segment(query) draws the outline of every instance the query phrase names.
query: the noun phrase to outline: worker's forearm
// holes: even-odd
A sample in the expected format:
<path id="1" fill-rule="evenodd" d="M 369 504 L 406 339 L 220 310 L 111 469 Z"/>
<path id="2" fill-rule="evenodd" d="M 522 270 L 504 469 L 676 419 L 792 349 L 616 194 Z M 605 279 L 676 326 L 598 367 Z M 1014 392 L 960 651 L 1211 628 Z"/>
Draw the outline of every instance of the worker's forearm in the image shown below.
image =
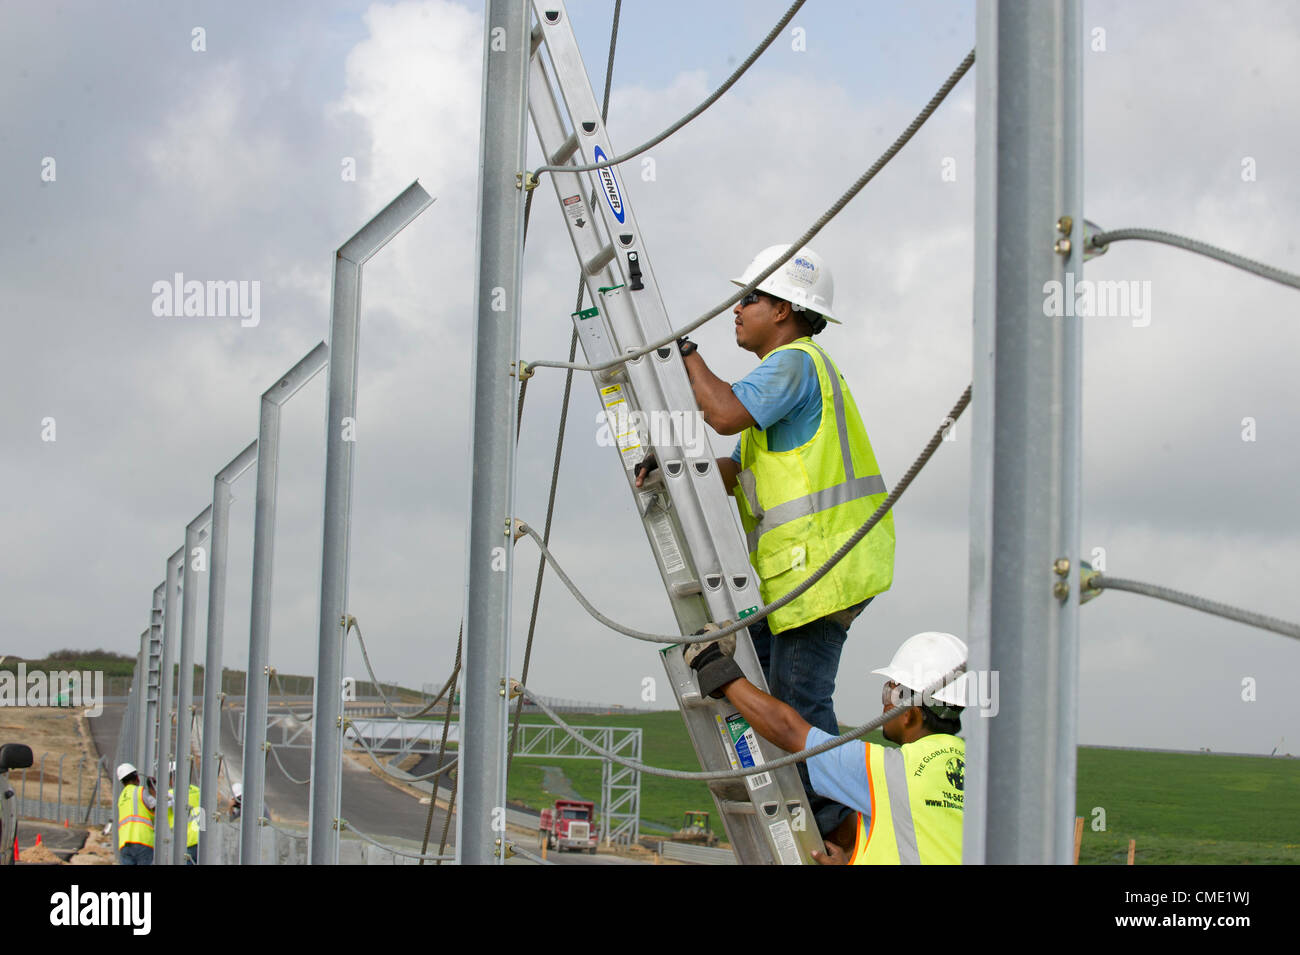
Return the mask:
<path id="1" fill-rule="evenodd" d="M 760 690 L 746 679 L 742 678 L 729 683 L 724 689 L 725 695 L 758 734 L 790 752 L 795 752 L 804 748 L 810 726 L 793 708 Z"/>
<path id="2" fill-rule="evenodd" d="M 740 470 L 739 464 L 730 457 L 716 459 L 718 469 L 724 488 L 729 495 L 734 495 L 734 490 L 737 484 L 737 476 Z"/>
<path id="3" fill-rule="evenodd" d="M 685 358 L 685 365 L 695 398 L 706 423 L 720 434 L 727 435 L 736 434 L 753 424 L 753 420 L 744 406 L 735 395 L 729 383 L 721 379 L 710 370 L 697 351 Z"/>

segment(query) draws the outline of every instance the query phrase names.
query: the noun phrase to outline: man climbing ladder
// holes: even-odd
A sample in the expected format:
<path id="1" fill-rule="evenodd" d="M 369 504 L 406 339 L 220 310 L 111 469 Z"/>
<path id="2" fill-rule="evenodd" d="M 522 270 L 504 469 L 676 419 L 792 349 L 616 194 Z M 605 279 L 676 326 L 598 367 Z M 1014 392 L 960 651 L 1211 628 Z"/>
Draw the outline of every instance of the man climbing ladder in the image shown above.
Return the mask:
<path id="1" fill-rule="evenodd" d="M 725 489 L 735 496 L 764 603 L 770 603 L 793 590 L 871 516 L 887 493 L 866 431 L 849 388 L 828 354 L 811 340 L 831 322 L 841 324 L 832 314 L 833 279 L 818 254 L 803 248 L 734 306 L 736 344 L 761 358 L 759 367 L 732 386 L 710 371 L 694 343 L 684 338 L 678 342 L 697 402 L 707 423 L 722 435 L 741 434 L 732 456 L 716 461 Z M 821 580 L 749 630 L 772 695 L 791 706 L 812 725 L 834 736 L 840 733 L 832 699 L 840 656 L 850 624 L 872 598 L 892 584 L 895 536 L 892 512 Z M 852 838 L 853 810 L 813 792 L 805 766 L 799 771 L 821 834 L 829 837 L 843 824 L 845 842 Z M 763 249 L 734 284 L 745 286 L 790 250 L 787 244 Z M 643 462 L 637 486 L 657 462 Z"/>

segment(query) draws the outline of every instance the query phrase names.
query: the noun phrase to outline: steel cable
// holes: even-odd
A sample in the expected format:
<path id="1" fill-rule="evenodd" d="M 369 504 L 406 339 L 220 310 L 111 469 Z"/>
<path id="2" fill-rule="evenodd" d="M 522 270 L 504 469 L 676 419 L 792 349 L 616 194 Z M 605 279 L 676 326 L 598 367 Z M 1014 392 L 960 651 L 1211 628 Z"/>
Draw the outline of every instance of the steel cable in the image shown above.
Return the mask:
<path id="1" fill-rule="evenodd" d="M 1087 587 L 1097 590 L 1119 590 L 1157 598 L 1203 612 L 1273 632 L 1296 639 L 1300 639 L 1300 625 L 1279 619 L 1238 608 L 1161 586 L 1097 573 L 1088 580 Z"/>
<path id="2" fill-rule="evenodd" d="M 529 370 L 542 367 L 565 368 L 591 372 L 600 371 L 620 365 L 668 345 L 722 313 L 752 291 L 791 258 L 852 200 L 907 143 L 974 63 L 975 53 L 973 49 L 947 79 L 934 96 L 893 143 L 814 223 L 805 233 L 792 243 L 790 249 L 750 282 L 731 296 L 687 324 L 656 341 L 602 363 L 590 364 L 544 360 L 524 363 Z"/>
<path id="3" fill-rule="evenodd" d="M 455 766 L 458 762 L 458 757 L 454 758 L 436 770 L 427 774 L 416 776 L 406 774 L 399 776 L 394 773 L 379 760 L 369 745 L 358 731 L 355 737 L 363 749 L 375 764 L 379 771 L 393 779 L 406 783 L 426 781 L 437 777 Z M 349 719 L 346 725 L 351 726 L 356 730 L 355 723 Z"/>
<path id="4" fill-rule="evenodd" d="M 1165 244 L 1208 257 L 1266 279 L 1300 290 L 1300 275 L 1282 270 L 1191 238 L 1168 232 L 1141 228 L 1128 228 L 1101 232 L 1089 237 L 1088 244 L 1092 248 L 1103 252 L 1111 242 L 1130 240 L 1143 240 Z"/>
<path id="5" fill-rule="evenodd" d="M 790 592 L 742 619 L 710 632 L 710 639 L 719 639 L 756 623 L 795 600 L 820 580 L 884 518 L 936 451 L 947 429 L 960 418 L 971 398 L 971 386 L 967 387 L 942 426 L 935 433 L 900 481 L 866 522 L 860 527 L 818 568 Z M 518 530 L 532 538 L 557 575 L 582 607 L 594 618 L 607 627 L 632 638 L 652 643 L 675 644 L 682 643 L 685 635 L 655 634 L 622 625 L 603 614 L 590 603 L 568 576 L 534 529 L 526 523 L 519 521 Z"/>
<path id="6" fill-rule="evenodd" d="M 696 781 L 713 781 L 745 778 L 799 762 L 846 744 L 882 726 L 917 705 L 911 702 L 901 703 L 872 720 L 820 744 L 768 761 L 750 768 L 698 772 L 675 770 L 651 766 L 619 755 L 587 739 L 563 721 L 558 714 L 525 687 L 518 687 L 563 731 L 586 749 L 627 768 L 651 775 L 672 779 Z M 928 698 L 948 684 L 960 678 L 967 671 L 964 663 L 921 690 L 922 698 Z M 714 639 L 714 633 L 710 631 L 709 640 Z"/>
<path id="7" fill-rule="evenodd" d="M 310 779 L 300 780 L 290 774 L 285 767 L 278 754 L 277 749 L 274 745 L 268 744 L 267 751 L 274 759 L 280 770 L 289 781 L 298 785 L 309 785 Z"/>
<path id="8" fill-rule="evenodd" d="M 771 44 L 807 0 L 796 0 L 760 43 L 718 89 L 691 111 L 659 134 L 632 150 L 599 163 L 584 165 L 543 165 L 532 171 L 533 178 L 544 172 L 588 172 L 622 163 L 642 153 L 668 138 L 699 116 L 731 88 Z M 613 60 L 613 43 L 611 43 L 607 76 Z M 618 24 L 617 7 L 612 32 L 616 36 Z M 607 112 L 608 96 L 606 92 L 605 107 Z"/>
<path id="9" fill-rule="evenodd" d="M 463 644 L 463 620 L 458 635 L 456 654 L 452 674 L 448 683 L 453 687 L 452 696 L 447 699 L 439 749 L 439 759 L 445 753 L 449 731 L 452 708 L 455 703 L 454 687 L 461 668 Z M 435 785 L 430 795 L 430 807 L 427 815 L 421 851 L 427 852 L 433 817 L 437 801 L 438 786 Z M 449 801 L 439 851 L 440 855 L 445 850 L 447 833 L 455 798 L 455 787 L 452 785 L 452 795 Z M 425 863 L 421 859 L 420 866 Z"/>
<path id="10" fill-rule="evenodd" d="M 402 856 L 424 860 L 429 859 L 441 861 L 454 859 L 454 856 L 438 855 L 431 855 L 423 853 L 418 853 L 383 844 L 358 829 L 344 818 L 337 819 L 339 831 L 346 829 L 352 832 L 364 841 L 369 843 L 383 850 Z"/>
<path id="11" fill-rule="evenodd" d="M 284 688 L 277 669 L 271 666 L 270 671 L 271 676 L 275 681 L 280 694 L 280 704 L 285 707 L 289 715 L 300 722 L 306 723 L 311 721 L 314 717 L 314 712 L 303 715 L 294 712 L 287 698 L 287 693 Z"/>
<path id="12" fill-rule="evenodd" d="M 450 687 L 450 678 L 436 697 L 422 708 L 412 713 L 407 713 L 397 710 L 392 704 L 384 693 L 381 685 L 369 659 L 367 650 L 359 623 L 355 616 L 348 615 L 348 631 L 355 629 L 366 669 L 379 693 L 381 700 L 385 707 L 397 720 L 408 721 L 415 720 L 431 711 L 442 699 Z"/>

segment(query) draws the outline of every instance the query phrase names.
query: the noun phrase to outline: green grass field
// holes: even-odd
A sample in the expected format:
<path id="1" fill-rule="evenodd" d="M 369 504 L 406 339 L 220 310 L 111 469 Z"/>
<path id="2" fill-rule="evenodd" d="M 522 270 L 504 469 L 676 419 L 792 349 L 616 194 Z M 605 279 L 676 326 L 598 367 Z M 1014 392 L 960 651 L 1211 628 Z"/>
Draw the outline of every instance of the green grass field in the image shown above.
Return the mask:
<path id="1" fill-rule="evenodd" d="M 1079 859 L 1082 863 L 1123 864 L 1129 839 L 1137 839 L 1137 864 L 1297 864 L 1300 858 L 1300 761 L 1210 754 L 1185 754 L 1080 748 L 1078 760 L 1077 814 L 1086 820 Z M 1104 809 L 1105 832 L 1092 829 L 1097 807 Z"/>
<path id="2" fill-rule="evenodd" d="M 1182 754 L 1079 748 L 1077 814 L 1086 820 L 1079 861 L 1085 864 L 1124 864 L 1129 838 L 1137 839 L 1137 864 L 1300 864 L 1300 761 L 1207 754 Z M 644 763 L 689 771 L 700 769 L 679 714 L 671 711 L 651 714 L 566 716 L 566 722 L 589 725 L 636 726 L 643 728 Z M 556 796 L 543 788 L 543 765 L 560 769 L 578 795 L 599 803 L 601 768 L 598 760 L 515 758 L 508 787 L 508 798 L 536 810 L 552 804 Z M 705 785 L 642 775 L 641 806 L 643 829 L 647 834 L 680 827 L 684 810 L 708 809 L 715 833 L 724 836 L 715 808 Z M 549 723 L 545 717 L 529 714 L 525 722 Z M 866 738 L 882 743 L 877 732 Z M 1093 829 L 1104 821 L 1105 830 Z"/>

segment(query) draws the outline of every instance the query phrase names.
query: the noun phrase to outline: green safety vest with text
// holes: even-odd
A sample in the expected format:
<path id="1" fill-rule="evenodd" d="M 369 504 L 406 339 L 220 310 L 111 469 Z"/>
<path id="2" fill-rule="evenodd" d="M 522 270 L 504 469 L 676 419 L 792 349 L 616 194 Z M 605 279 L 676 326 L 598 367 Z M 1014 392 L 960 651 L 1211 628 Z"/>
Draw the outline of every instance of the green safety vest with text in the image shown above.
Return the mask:
<path id="1" fill-rule="evenodd" d="M 760 595 L 768 604 L 790 592 L 828 559 L 876 510 L 888 494 L 867 434 L 848 386 L 825 351 L 805 337 L 772 350 L 763 361 L 782 350 L 801 350 L 810 356 L 816 369 L 822 401 L 820 424 L 814 436 L 800 447 L 779 453 L 768 450 L 766 432 L 755 427 L 744 430 L 741 439 L 741 470 L 735 495 L 746 535 L 750 559 L 760 579 Z M 892 510 L 812 588 L 767 618 L 772 633 L 778 633 L 847 608 L 889 589 L 893 579 L 895 532 Z"/>
<path id="2" fill-rule="evenodd" d="M 872 812 L 867 826 L 860 812 L 857 816 L 857 841 L 850 865 L 961 864 L 964 793 L 964 740 L 948 734 L 932 734 L 896 749 L 867 743 L 866 758 Z"/>
<path id="3" fill-rule="evenodd" d="M 143 788 L 135 784 L 123 786 L 118 801 L 118 846 L 120 851 L 129 842 L 154 847 L 154 812 L 142 800 Z"/>

